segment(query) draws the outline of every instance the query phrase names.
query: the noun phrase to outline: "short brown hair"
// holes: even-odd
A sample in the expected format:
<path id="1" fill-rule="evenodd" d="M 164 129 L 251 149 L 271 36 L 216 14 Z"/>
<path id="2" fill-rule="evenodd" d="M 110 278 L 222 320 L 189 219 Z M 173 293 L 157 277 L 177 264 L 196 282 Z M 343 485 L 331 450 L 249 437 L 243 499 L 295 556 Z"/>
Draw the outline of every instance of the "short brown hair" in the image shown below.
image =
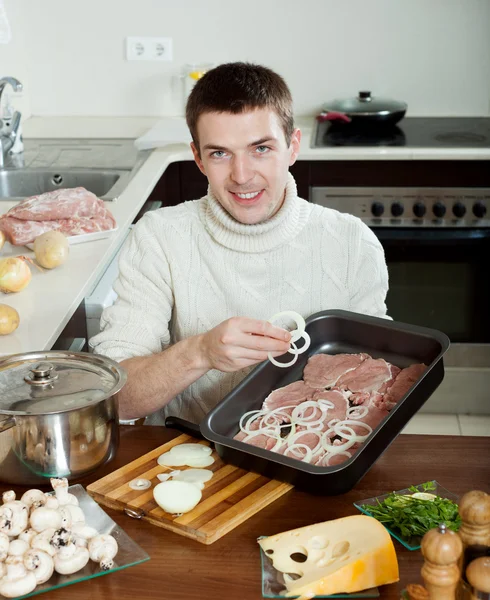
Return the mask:
<path id="1" fill-rule="evenodd" d="M 199 117 L 204 113 L 211 112 L 226 112 L 236 114 L 259 108 L 269 108 L 274 110 L 278 116 L 282 125 L 288 147 L 289 146 L 294 128 L 293 110 L 291 93 L 286 83 L 282 77 L 267 67 L 243 62 L 222 64 L 209 71 L 196 83 L 189 96 L 186 107 L 186 119 L 193 141 L 199 150 L 199 142 L 197 132 L 197 125 Z"/>

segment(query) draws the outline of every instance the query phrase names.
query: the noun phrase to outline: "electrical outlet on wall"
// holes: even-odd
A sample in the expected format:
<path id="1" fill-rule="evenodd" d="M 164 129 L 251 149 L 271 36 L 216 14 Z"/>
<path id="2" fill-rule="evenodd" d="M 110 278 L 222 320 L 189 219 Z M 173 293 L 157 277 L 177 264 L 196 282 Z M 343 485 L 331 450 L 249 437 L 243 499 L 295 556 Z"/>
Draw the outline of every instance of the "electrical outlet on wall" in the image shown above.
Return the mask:
<path id="1" fill-rule="evenodd" d="M 126 37 L 126 59 L 129 61 L 135 60 L 156 61 L 172 61 L 173 57 L 172 38 L 156 37 Z"/>

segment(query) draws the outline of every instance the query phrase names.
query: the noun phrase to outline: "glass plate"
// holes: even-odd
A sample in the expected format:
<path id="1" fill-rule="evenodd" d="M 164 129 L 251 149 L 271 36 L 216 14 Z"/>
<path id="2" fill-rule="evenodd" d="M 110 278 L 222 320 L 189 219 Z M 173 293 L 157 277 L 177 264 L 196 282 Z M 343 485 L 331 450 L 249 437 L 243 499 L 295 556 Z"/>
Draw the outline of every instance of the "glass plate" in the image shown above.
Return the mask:
<path id="1" fill-rule="evenodd" d="M 150 559 L 149 555 L 127 535 L 87 493 L 81 484 L 76 484 L 68 488 L 70 493 L 78 498 L 79 504 L 85 515 L 87 525 L 96 529 L 99 533 L 110 534 L 115 538 L 118 544 L 118 552 L 114 560 L 114 567 L 106 571 L 101 570 L 99 564 L 89 560 L 88 564 L 80 571 L 71 575 L 60 575 L 55 572 L 47 582 L 36 587 L 34 591 L 16 599 L 27 598 L 49 591 L 79 582 L 112 573 L 141 563 Z M 1 594 L 0 599 L 5 598 Z"/>
<path id="2" fill-rule="evenodd" d="M 262 573 L 262 596 L 265 598 L 280 599 L 284 599 L 287 591 L 282 574 L 275 569 L 269 557 L 260 549 Z M 328 596 L 314 596 L 314 598 L 378 598 L 380 594 L 377 588 L 370 588 L 370 589 L 350 594 L 339 594 Z"/>
<path id="3" fill-rule="evenodd" d="M 422 536 L 418 536 L 406 537 L 402 536 L 400 532 L 395 532 L 385 526 L 389 533 L 405 547 L 409 550 L 419 550 L 421 542 Z M 432 493 L 441 497 L 449 499 L 456 503 L 459 503 L 459 497 L 441 486 L 437 481 L 425 482 L 427 483 L 431 483 L 435 486 L 434 489 L 426 490 L 428 493 Z M 357 509 L 368 516 L 373 516 L 369 511 L 362 508 L 361 505 L 375 505 L 387 498 L 391 494 L 385 494 L 379 496 L 356 502 L 353 504 Z M 407 488 L 393 492 L 398 495 L 409 494 L 413 493 Z M 415 486 L 420 492 L 424 491 L 423 486 L 424 484 L 420 484 Z"/>

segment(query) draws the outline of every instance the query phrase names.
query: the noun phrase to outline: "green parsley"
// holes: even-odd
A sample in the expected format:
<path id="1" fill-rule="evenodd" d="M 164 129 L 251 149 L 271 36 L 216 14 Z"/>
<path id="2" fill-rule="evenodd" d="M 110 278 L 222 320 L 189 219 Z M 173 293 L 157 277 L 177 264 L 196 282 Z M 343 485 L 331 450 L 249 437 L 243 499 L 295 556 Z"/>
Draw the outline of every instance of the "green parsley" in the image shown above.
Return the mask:
<path id="1" fill-rule="evenodd" d="M 399 494 L 392 492 L 382 502 L 378 500 L 376 505 L 361 504 L 362 509 L 374 517 L 389 529 L 405 538 L 410 538 L 414 536 L 423 536 L 426 532 L 442 523 L 454 531 L 458 531 L 461 521 L 458 511 L 458 505 L 449 499 L 430 494 L 431 499 L 421 499 L 425 495 L 420 493 L 421 486 L 424 492 L 435 489 L 435 484 L 430 481 L 418 487 L 412 486 L 408 489 L 411 494 Z M 412 494 L 417 494 L 414 498 Z"/>

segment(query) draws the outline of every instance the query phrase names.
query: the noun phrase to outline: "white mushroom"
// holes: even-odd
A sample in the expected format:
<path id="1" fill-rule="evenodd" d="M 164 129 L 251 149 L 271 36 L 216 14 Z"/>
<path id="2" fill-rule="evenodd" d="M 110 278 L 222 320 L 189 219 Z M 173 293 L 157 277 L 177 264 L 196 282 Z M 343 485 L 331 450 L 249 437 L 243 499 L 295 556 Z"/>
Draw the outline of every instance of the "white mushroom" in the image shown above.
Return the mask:
<path id="1" fill-rule="evenodd" d="M 25 492 L 21 498 L 21 502 L 22 502 L 31 510 L 45 505 L 47 498 L 46 494 L 40 490 L 36 489 L 31 489 Z"/>
<path id="2" fill-rule="evenodd" d="M 89 559 L 89 552 L 87 548 L 81 547 L 72 542 L 65 546 L 60 547 L 54 558 L 54 568 L 56 572 L 63 575 L 75 573 L 85 567 Z"/>
<path id="3" fill-rule="evenodd" d="M 6 559 L 10 542 L 10 540 L 7 534 L 5 533 L 0 532 L 0 564 Z"/>
<path id="4" fill-rule="evenodd" d="M 27 541 L 19 539 L 15 539 L 10 542 L 8 553 L 9 556 L 23 556 L 29 548 L 29 544 Z"/>
<path id="5" fill-rule="evenodd" d="M 56 552 L 56 548 L 51 544 L 51 541 L 56 532 L 55 528 L 46 529 L 34 537 L 31 542 L 31 548 L 43 551 L 51 556 L 54 556 Z"/>
<path id="6" fill-rule="evenodd" d="M 72 527 L 76 524 L 85 524 L 85 516 L 81 508 L 77 506 L 71 504 L 67 504 L 63 507 L 68 510 L 71 515 L 72 521 Z"/>
<path id="7" fill-rule="evenodd" d="M 37 508 L 30 514 L 30 524 L 33 529 L 38 532 L 41 532 L 49 528 L 59 529 L 62 524 L 63 517 L 57 508 L 48 508 L 48 503 L 43 507 Z"/>
<path id="8" fill-rule="evenodd" d="M 51 478 L 50 481 L 57 498 L 59 502 L 60 506 L 67 505 L 73 505 L 78 506 L 79 502 L 77 498 L 72 494 L 68 493 L 68 480 L 65 478 Z"/>
<path id="9" fill-rule="evenodd" d="M 6 573 L 6 568 L 4 563 L 2 562 L 0 562 L 0 581 L 2 578 Z"/>
<path id="10" fill-rule="evenodd" d="M 54 569 L 54 562 L 52 557 L 48 554 L 40 550 L 30 549 L 24 555 L 24 565 L 27 570 L 33 572 L 37 585 L 44 583 L 49 580 L 53 573 Z"/>
<path id="11" fill-rule="evenodd" d="M 38 532 L 31 528 L 29 528 L 22 532 L 18 537 L 18 539 L 25 540 L 29 545 L 30 546 L 32 542 L 32 541 L 38 534 Z"/>
<path id="12" fill-rule="evenodd" d="M 75 523 L 71 529 L 72 533 L 78 538 L 83 538 L 81 539 L 89 540 L 98 535 L 98 531 L 94 528 L 89 526 L 82 523 Z"/>
<path id="13" fill-rule="evenodd" d="M 0 581 L 0 594 L 7 598 L 13 598 L 26 595 L 33 591 L 37 584 L 35 575 L 31 572 L 26 571 L 22 557 L 16 556 L 9 556 L 5 562 L 6 570 L 6 575 Z"/>
<path id="14" fill-rule="evenodd" d="M 90 558 L 95 562 L 100 563 L 101 570 L 108 570 L 112 568 L 114 563 L 112 559 L 115 557 L 118 551 L 118 544 L 113 536 L 104 534 L 100 534 L 89 541 L 88 549 L 90 554 Z"/>
<path id="15" fill-rule="evenodd" d="M 15 492 L 11 490 L 4 493 L 2 497 L 3 501 L 3 505 L 0 508 L 0 532 L 7 534 L 10 537 L 16 537 L 26 529 L 28 524 L 29 512 L 28 507 L 20 501 L 16 500 Z"/>

